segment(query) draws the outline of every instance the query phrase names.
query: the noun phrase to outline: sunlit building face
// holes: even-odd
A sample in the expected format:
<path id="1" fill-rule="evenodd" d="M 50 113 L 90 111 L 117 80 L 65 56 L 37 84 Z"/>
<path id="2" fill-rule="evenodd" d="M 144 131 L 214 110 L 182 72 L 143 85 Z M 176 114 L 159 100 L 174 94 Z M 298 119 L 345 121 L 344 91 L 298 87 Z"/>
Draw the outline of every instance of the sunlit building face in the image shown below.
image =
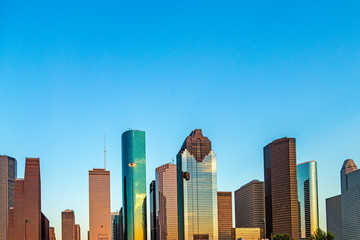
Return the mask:
<path id="1" fill-rule="evenodd" d="M 205 239 L 218 240 L 218 220 L 217 197 L 217 183 L 216 160 L 216 155 L 211 149 L 211 143 L 209 139 L 203 136 L 201 129 L 196 129 L 187 138 L 177 156 L 178 200 L 178 208 L 179 240 L 190 240 Z M 183 176 L 187 175 L 188 172 L 191 178 L 184 179 Z"/>
<path id="2" fill-rule="evenodd" d="M 297 165 L 297 181 L 298 191 L 299 213 L 299 223 L 300 239 L 307 239 L 318 229 L 319 225 L 318 195 L 317 170 L 317 163 L 314 161 L 303 163 Z"/>
<path id="3" fill-rule="evenodd" d="M 145 132 L 137 130 L 130 130 L 122 133 L 122 168 L 123 190 L 124 218 L 124 235 L 126 240 L 145 240 L 147 236 L 146 207 L 146 167 L 145 144 Z"/>

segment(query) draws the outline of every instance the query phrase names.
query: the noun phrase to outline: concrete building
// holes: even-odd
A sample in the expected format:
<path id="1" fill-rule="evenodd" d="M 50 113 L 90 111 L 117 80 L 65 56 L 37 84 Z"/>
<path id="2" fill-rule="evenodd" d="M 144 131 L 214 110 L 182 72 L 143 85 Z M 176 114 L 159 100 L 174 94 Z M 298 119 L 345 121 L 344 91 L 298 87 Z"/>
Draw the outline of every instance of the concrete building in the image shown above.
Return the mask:
<path id="1" fill-rule="evenodd" d="M 49 240 L 56 240 L 55 232 L 54 227 L 49 227 Z"/>
<path id="2" fill-rule="evenodd" d="M 146 162 L 145 139 L 145 132 L 137 130 L 130 130 L 122 133 L 122 168 L 123 190 L 124 238 L 126 240 L 143 240 L 147 239 L 147 232 L 146 183 Z"/>
<path id="3" fill-rule="evenodd" d="M 179 230 L 178 239 L 185 240 L 205 239 L 214 240 L 218 240 L 218 220 L 217 197 L 217 181 L 216 156 L 211 147 L 211 143 L 208 138 L 203 136 L 201 129 L 196 129 L 186 138 L 177 156 L 178 212 L 178 220 Z"/>
<path id="4" fill-rule="evenodd" d="M 79 224 L 75 224 L 75 240 L 81 240 L 81 236 L 80 225 Z"/>
<path id="5" fill-rule="evenodd" d="M 94 168 L 93 170 L 89 170 L 89 224 L 90 240 L 96 240 L 100 238 L 102 240 L 111 240 L 111 226 L 110 203 L 110 172 L 104 169 Z"/>
<path id="6" fill-rule="evenodd" d="M 288 233 L 295 240 L 299 239 L 299 220 L 297 184 L 297 174 L 296 155 L 295 138 L 286 138 L 278 139 L 264 147 L 264 169 L 265 189 L 266 233 L 267 239 L 272 235 Z"/>
<path id="7" fill-rule="evenodd" d="M 16 159 L 8 156 L 0 155 L 0 240 L 8 240 L 7 231 L 8 225 L 9 211 L 10 207 L 13 207 L 14 192 L 15 184 L 15 180 L 17 176 L 17 164 Z"/>
<path id="8" fill-rule="evenodd" d="M 39 158 L 26 158 L 25 169 L 25 175 L 24 179 L 16 179 L 15 184 L 13 208 L 10 207 L 8 229 L 8 239 L 15 240 L 24 240 L 24 235 L 26 239 L 40 240 L 42 236 L 41 211 L 41 191 L 40 168 Z"/>
<path id="9" fill-rule="evenodd" d="M 264 190 L 265 192 L 264 186 L 264 182 L 257 180 L 253 180 L 235 191 L 235 224 L 236 228 L 259 228 L 264 229 L 265 209 Z"/>
<path id="10" fill-rule="evenodd" d="M 352 159 L 346 159 L 341 169 L 341 200 L 342 222 L 342 240 L 356 240 L 360 239 L 360 197 L 360 172 L 357 167 L 355 163 Z"/>
<path id="11" fill-rule="evenodd" d="M 317 167 L 316 161 L 311 161 L 303 163 L 297 165 L 297 181 L 298 191 L 299 213 L 299 239 L 306 239 L 310 238 L 312 234 L 314 234 L 319 227 L 319 218 L 318 195 Z"/>
<path id="12" fill-rule="evenodd" d="M 61 213 L 62 221 L 62 240 L 75 240 L 75 215 L 73 210 L 67 209 Z"/>
<path id="13" fill-rule="evenodd" d="M 326 216 L 327 230 L 334 234 L 335 239 L 338 240 L 342 240 L 342 221 L 341 200 L 341 195 L 339 195 L 326 199 Z"/>
<path id="14" fill-rule="evenodd" d="M 259 228 L 232 228 L 232 240 L 239 240 L 237 239 L 244 240 L 257 240 L 262 239 L 261 236 L 261 229 Z"/>
<path id="15" fill-rule="evenodd" d="M 218 212 L 218 239 L 221 240 L 227 240 L 231 239 L 232 233 L 232 226 L 233 228 L 232 219 L 232 193 L 230 192 L 217 192 Z"/>
<path id="16" fill-rule="evenodd" d="M 156 196 L 156 206 L 159 206 L 156 209 L 156 219 L 158 224 L 157 233 L 157 239 L 162 240 L 172 240 L 178 238 L 178 218 L 177 195 L 177 170 L 175 164 L 168 163 L 156 168 L 156 188 L 155 192 Z"/>

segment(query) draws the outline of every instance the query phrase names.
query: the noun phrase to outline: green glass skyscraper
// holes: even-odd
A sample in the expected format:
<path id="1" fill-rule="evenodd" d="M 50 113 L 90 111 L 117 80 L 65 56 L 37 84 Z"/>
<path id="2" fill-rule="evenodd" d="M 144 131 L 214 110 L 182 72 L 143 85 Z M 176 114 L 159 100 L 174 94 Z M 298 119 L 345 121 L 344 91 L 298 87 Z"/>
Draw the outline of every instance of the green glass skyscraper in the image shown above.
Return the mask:
<path id="1" fill-rule="evenodd" d="M 298 191 L 299 213 L 299 239 L 308 239 L 319 227 L 319 219 L 318 196 L 317 168 L 317 163 L 314 161 L 311 161 L 303 163 L 297 165 L 297 181 Z"/>
<path id="2" fill-rule="evenodd" d="M 124 240 L 146 240 L 147 238 L 146 203 L 146 165 L 145 142 L 145 132 L 137 130 L 130 130 L 122 133 L 122 171 L 123 187 L 124 231 Z"/>
<path id="3" fill-rule="evenodd" d="M 216 156 L 211 147 L 211 143 L 208 138 L 203 136 L 201 129 L 195 129 L 186 139 L 177 156 L 177 174 L 178 196 L 178 240 L 199 240 L 201 239 L 218 240 L 218 220 L 217 197 L 217 181 Z"/>

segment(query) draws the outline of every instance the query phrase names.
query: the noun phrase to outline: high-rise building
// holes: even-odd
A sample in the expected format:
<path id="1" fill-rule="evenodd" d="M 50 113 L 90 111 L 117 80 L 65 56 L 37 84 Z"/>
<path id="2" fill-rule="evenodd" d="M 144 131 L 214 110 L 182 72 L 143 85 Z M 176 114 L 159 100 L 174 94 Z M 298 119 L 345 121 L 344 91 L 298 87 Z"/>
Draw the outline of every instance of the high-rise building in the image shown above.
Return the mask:
<path id="1" fill-rule="evenodd" d="M 218 212 L 218 239 L 221 240 L 227 240 L 231 239 L 232 233 L 232 226 L 233 228 L 232 221 L 232 193 L 230 192 L 217 192 Z"/>
<path id="2" fill-rule="evenodd" d="M 112 223 L 113 227 L 112 234 L 113 234 L 112 236 L 112 240 L 121 240 L 119 239 L 123 240 L 120 237 L 120 216 L 115 214 L 114 219 Z"/>
<path id="3" fill-rule="evenodd" d="M 296 155 L 295 138 L 289 138 L 286 137 L 276 140 L 264 147 L 264 168 L 265 190 L 266 234 L 269 239 L 271 235 L 288 233 L 294 239 L 299 239 L 298 207 Z"/>
<path id="4" fill-rule="evenodd" d="M 264 187 L 264 182 L 257 180 L 253 180 L 235 191 L 235 224 L 236 228 L 259 228 L 264 229 L 265 212 Z"/>
<path id="5" fill-rule="evenodd" d="M 101 168 L 94 168 L 93 170 L 89 170 L 89 223 L 90 239 L 93 240 L 101 239 L 102 240 L 111 240 L 111 226 L 110 203 L 110 172 L 105 169 Z"/>
<path id="6" fill-rule="evenodd" d="M 360 214 L 359 216 L 360 208 L 360 172 L 357 167 L 355 163 L 352 159 L 347 159 L 344 163 L 341 170 L 341 199 L 342 221 L 342 239 L 347 240 L 356 240 L 360 239 Z"/>
<path id="7" fill-rule="evenodd" d="M 156 191 L 155 189 L 156 197 L 156 217 L 158 225 L 157 230 L 157 235 L 159 240 L 172 240 L 178 238 L 178 218 L 177 195 L 177 169 L 175 164 L 168 163 L 156 168 Z"/>
<path id="8" fill-rule="evenodd" d="M 15 184 L 16 174 L 17 172 L 16 159 L 6 156 L 0 154 L 0 240 L 8 240 L 7 232 L 9 212 L 10 207 L 13 207 L 14 190 Z"/>
<path id="9" fill-rule="evenodd" d="M 317 165 L 316 161 L 311 161 L 303 163 L 297 165 L 297 181 L 298 193 L 299 215 L 299 229 L 300 239 L 306 239 L 310 238 L 312 234 L 314 234 L 319 227 L 319 219 L 318 196 L 318 192 L 317 169 Z"/>
<path id="10" fill-rule="evenodd" d="M 41 240 L 49 240 L 49 221 L 43 213 L 41 213 Z"/>
<path id="11" fill-rule="evenodd" d="M 201 239 L 218 240 L 218 220 L 217 197 L 217 181 L 216 156 L 211 147 L 211 143 L 208 138 L 203 136 L 201 129 L 196 129 L 186 138 L 177 156 L 177 173 L 178 195 L 178 240 L 196 240 Z"/>
<path id="12" fill-rule="evenodd" d="M 122 133 L 122 168 L 123 190 L 124 230 L 124 240 L 143 240 L 147 239 L 147 222 L 146 218 L 147 214 L 146 207 L 146 166 L 145 143 L 145 132 L 137 130 L 130 130 Z"/>
<path id="13" fill-rule="evenodd" d="M 81 236 L 80 225 L 79 224 L 75 224 L 75 240 L 81 240 Z"/>
<path id="14" fill-rule="evenodd" d="M 124 223 L 123 218 L 124 220 L 123 213 L 123 209 L 122 206 L 119 212 L 119 240 L 123 240 L 124 238 Z"/>
<path id="15" fill-rule="evenodd" d="M 111 239 L 114 240 L 115 240 L 116 236 L 116 232 L 118 228 L 117 225 L 118 223 L 119 225 L 119 211 L 115 212 L 111 212 Z M 116 221 L 114 220 L 117 219 Z"/>
<path id="16" fill-rule="evenodd" d="M 62 240 L 75 240 L 75 215 L 73 210 L 67 209 L 61 213 L 62 219 Z"/>
<path id="17" fill-rule="evenodd" d="M 49 227 L 49 240 L 56 240 L 54 227 Z"/>
<path id="18" fill-rule="evenodd" d="M 257 240 L 261 239 L 261 229 L 259 228 L 232 228 L 232 235 L 231 239 L 234 240 Z"/>
<path id="19" fill-rule="evenodd" d="M 26 158 L 25 171 L 25 179 L 16 179 L 15 184 L 13 208 L 10 207 L 8 229 L 8 239 L 15 240 L 21 240 L 25 239 L 40 240 L 42 235 L 41 216 L 41 190 L 40 169 L 39 158 Z"/>
<path id="20" fill-rule="evenodd" d="M 342 222 L 341 201 L 341 195 L 339 195 L 326 199 L 326 214 L 327 230 L 334 234 L 335 239 L 338 240 L 342 240 Z"/>
<path id="21" fill-rule="evenodd" d="M 149 194 L 150 198 L 150 235 L 151 235 L 150 239 L 152 240 L 156 240 L 158 239 L 157 234 L 158 222 L 157 211 L 156 204 L 157 206 L 157 202 L 156 195 L 157 197 L 156 190 L 156 182 L 154 179 L 150 184 L 150 190 Z"/>

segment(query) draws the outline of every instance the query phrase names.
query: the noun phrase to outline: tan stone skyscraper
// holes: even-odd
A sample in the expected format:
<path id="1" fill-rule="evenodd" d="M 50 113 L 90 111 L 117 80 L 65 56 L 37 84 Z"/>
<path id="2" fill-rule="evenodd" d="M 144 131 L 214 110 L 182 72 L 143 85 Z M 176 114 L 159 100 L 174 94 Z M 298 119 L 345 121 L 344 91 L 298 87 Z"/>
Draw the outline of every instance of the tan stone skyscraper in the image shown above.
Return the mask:
<path id="1" fill-rule="evenodd" d="M 295 138 L 289 138 L 285 137 L 276 140 L 264 147 L 264 168 L 265 190 L 266 232 L 268 239 L 271 235 L 288 233 L 293 239 L 299 239 L 298 208 L 297 175 L 296 155 Z"/>
<path id="2" fill-rule="evenodd" d="M 89 171 L 89 232 L 90 240 L 99 240 L 97 239 L 106 240 L 111 240 L 111 224 L 110 201 L 110 171 L 106 171 L 105 169 L 99 169 L 95 168 Z"/>
<path id="3" fill-rule="evenodd" d="M 217 192 L 218 212 L 218 239 L 221 240 L 227 240 L 231 239 L 232 223 L 232 193 L 230 192 Z"/>
<path id="4" fill-rule="evenodd" d="M 66 209 L 68 210 L 63 211 L 61 215 L 62 215 L 62 240 L 75 240 L 75 215 L 73 210 Z"/>

